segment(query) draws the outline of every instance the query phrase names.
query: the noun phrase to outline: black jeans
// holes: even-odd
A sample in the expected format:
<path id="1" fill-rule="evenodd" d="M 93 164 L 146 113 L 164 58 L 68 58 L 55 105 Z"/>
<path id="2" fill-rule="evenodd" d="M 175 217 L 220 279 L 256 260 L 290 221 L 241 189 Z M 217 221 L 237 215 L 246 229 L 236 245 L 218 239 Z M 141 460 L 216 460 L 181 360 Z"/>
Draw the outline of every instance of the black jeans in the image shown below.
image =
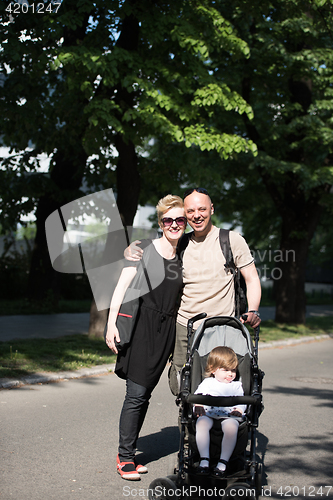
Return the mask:
<path id="1" fill-rule="evenodd" d="M 149 401 L 153 388 L 148 389 L 128 379 L 126 381 L 126 393 L 120 417 L 119 426 L 119 446 L 118 451 L 120 461 L 133 461 L 134 459 L 136 447 L 136 443 L 148 409 Z"/>

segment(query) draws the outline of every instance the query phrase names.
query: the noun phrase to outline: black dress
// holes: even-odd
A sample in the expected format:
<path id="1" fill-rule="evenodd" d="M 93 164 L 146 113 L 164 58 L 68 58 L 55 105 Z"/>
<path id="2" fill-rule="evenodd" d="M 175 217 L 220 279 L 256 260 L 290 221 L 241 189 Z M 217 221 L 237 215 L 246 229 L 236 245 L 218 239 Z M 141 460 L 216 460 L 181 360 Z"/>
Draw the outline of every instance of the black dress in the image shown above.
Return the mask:
<path id="1" fill-rule="evenodd" d="M 179 295 L 183 284 L 182 279 L 181 265 L 177 256 L 170 260 L 165 259 L 160 255 L 152 243 L 146 268 L 154 291 L 147 293 L 140 298 L 140 305 L 136 323 L 133 333 L 131 342 L 128 348 L 118 354 L 115 373 L 122 378 L 127 378 L 138 384 L 148 388 L 154 388 L 158 382 L 170 355 L 174 351 L 176 316 Z M 158 286 L 154 287 L 154 283 L 158 282 L 157 274 L 161 275 L 161 265 L 164 270 L 165 276 Z M 152 240 L 142 240 L 141 247 L 145 250 Z M 127 265 L 138 265 L 128 261 Z"/>

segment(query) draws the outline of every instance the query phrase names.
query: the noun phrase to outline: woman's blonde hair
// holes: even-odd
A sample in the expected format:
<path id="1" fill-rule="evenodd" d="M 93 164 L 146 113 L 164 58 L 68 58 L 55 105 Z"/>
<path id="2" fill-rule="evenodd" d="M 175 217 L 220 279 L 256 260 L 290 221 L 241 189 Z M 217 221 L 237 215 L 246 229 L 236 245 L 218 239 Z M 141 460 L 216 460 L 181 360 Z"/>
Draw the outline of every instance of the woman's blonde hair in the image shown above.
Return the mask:
<path id="1" fill-rule="evenodd" d="M 184 206 L 183 199 L 176 195 L 174 195 L 169 194 L 159 200 L 158 205 L 157 203 L 156 208 L 158 219 L 158 220 L 159 225 L 164 214 L 164 213 L 173 208 L 178 207 L 183 208 Z"/>
<path id="2" fill-rule="evenodd" d="M 224 346 L 218 346 L 211 350 L 208 356 L 206 367 L 205 371 L 206 377 L 210 377 L 218 368 L 223 368 L 227 370 L 236 370 L 238 365 L 238 359 L 236 353 L 231 348 Z"/>

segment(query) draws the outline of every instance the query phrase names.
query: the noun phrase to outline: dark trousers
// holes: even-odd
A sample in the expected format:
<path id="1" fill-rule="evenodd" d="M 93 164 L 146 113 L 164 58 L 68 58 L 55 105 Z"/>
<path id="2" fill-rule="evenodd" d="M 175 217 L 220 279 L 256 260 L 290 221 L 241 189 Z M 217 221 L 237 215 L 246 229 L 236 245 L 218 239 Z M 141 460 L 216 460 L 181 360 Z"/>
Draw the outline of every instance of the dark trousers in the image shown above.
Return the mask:
<path id="1" fill-rule="evenodd" d="M 133 461 L 134 459 L 136 447 L 136 443 L 148 409 L 149 401 L 153 388 L 148 389 L 128 379 L 126 381 L 126 393 L 120 417 L 119 426 L 119 446 L 118 451 L 120 461 Z"/>

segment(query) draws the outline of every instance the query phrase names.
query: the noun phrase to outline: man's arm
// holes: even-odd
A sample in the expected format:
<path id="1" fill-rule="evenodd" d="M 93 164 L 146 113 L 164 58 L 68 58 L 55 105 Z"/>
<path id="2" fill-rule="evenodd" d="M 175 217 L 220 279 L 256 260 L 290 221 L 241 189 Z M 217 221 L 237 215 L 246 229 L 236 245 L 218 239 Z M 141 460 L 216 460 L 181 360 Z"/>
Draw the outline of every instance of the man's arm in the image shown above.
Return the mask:
<path id="1" fill-rule="evenodd" d="M 247 293 L 248 311 L 258 311 L 260 303 L 261 297 L 261 286 L 259 277 L 254 263 L 251 264 L 240 269 L 242 276 L 244 277 L 247 289 Z M 261 322 L 260 317 L 255 314 L 251 312 L 246 312 L 247 319 L 244 323 L 248 323 L 251 327 L 256 328 Z M 241 317 L 241 321 L 244 322 L 244 321 Z"/>

